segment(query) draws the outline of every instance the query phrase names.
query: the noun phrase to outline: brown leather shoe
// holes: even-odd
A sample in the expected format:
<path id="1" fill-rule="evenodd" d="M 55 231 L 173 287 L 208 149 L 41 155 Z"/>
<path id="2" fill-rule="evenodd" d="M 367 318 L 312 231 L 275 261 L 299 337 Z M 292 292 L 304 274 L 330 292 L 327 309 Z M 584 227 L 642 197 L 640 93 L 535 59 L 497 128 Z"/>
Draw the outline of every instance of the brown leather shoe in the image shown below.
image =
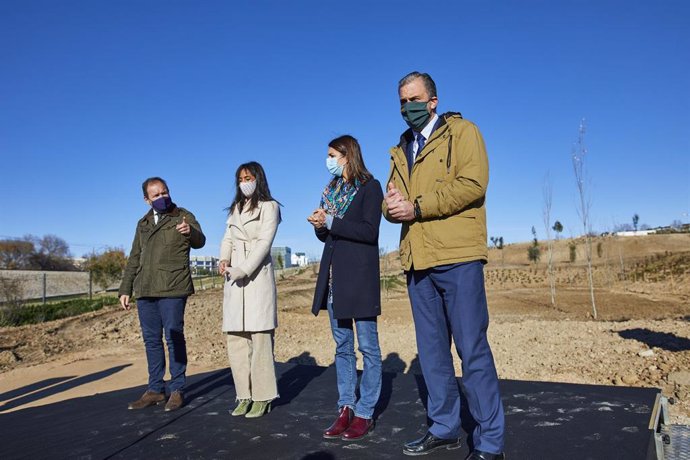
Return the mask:
<path id="1" fill-rule="evenodd" d="M 362 418 L 355 416 L 352 421 L 350 425 L 347 429 L 342 435 L 342 439 L 346 440 L 351 441 L 359 440 L 367 434 L 373 429 L 374 423 L 373 419 L 368 419 Z"/>
<path id="2" fill-rule="evenodd" d="M 138 400 L 128 403 L 128 409 L 142 409 L 153 405 L 162 404 L 165 400 L 165 394 L 147 390 Z"/>
<path id="3" fill-rule="evenodd" d="M 165 406 L 165 411 L 173 411 L 178 409 L 183 406 L 184 401 L 183 397 L 180 391 L 175 391 L 171 393 L 171 394 Z"/>
<path id="4" fill-rule="evenodd" d="M 351 423 L 354 415 L 352 409 L 346 406 L 344 406 L 340 411 L 339 415 L 332 425 L 324 432 L 323 437 L 328 439 L 339 438 L 345 430 L 347 430 Z"/>

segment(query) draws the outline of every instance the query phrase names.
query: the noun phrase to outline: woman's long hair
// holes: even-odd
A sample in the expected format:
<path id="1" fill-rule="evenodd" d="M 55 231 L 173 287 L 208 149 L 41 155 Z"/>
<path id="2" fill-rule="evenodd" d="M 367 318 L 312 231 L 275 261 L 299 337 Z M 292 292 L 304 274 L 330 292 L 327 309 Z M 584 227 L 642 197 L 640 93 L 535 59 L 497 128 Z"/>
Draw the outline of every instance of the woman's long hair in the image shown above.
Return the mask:
<path id="1" fill-rule="evenodd" d="M 348 161 L 344 167 L 347 171 L 348 178 L 347 183 L 354 184 L 357 179 L 362 185 L 374 176 L 366 168 L 361 152 L 361 149 L 357 139 L 350 135 L 344 135 L 333 139 L 327 146 L 341 153 Z"/>
<path id="2" fill-rule="evenodd" d="M 272 197 L 270 191 L 264 170 L 258 162 L 250 161 L 239 166 L 235 173 L 235 185 L 236 191 L 234 199 L 230 205 L 226 210 L 228 214 L 232 213 L 236 205 L 239 212 L 242 212 L 246 203 L 248 206 L 247 210 L 254 210 L 258 205 L 259 201 L 276 201 L 280 206 L 280 203 Z M 239 185 L 239 176 L 243 170 L 248 171 L 251 175 L 255 177 L 256 183 L 256 188 L 253 194 L 247 199 L 242 192 Z M 281 219 L 279 212 L 279 223 Z"/>

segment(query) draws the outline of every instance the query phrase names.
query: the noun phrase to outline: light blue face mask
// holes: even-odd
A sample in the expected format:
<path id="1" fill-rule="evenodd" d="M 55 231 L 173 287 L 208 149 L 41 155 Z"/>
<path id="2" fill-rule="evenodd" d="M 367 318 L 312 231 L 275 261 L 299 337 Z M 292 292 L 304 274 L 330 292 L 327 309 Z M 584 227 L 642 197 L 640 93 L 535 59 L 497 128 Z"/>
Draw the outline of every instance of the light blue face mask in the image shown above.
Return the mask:
<path id="1" fill-rule="evenodd" d="M 329 172 L 333 175 L 337 177 L 341 177 L 343 173 L 343 165 L 338 164 L 338 160 L 335 158 L 331 157 L 327 157 L 326 161 L 326 165 Z"/>

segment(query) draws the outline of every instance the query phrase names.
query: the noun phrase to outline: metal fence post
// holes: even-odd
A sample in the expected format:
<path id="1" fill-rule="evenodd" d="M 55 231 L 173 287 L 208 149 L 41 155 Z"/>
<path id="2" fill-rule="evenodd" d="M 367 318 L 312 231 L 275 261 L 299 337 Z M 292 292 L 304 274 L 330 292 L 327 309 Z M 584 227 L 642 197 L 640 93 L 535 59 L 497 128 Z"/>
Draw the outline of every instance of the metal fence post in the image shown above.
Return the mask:
<path id="1" fill-rule="evenodd" d="M 92 300 L 92 271 L 89 271 L 89 300 Z"/>
<path id="2" fill-rule="evenodd" d="M 47 285 L 46 287 L 47 281 L 47 277 L 46 273 L 43 273 L 42 288 L 42 302 L 44 306 L 46 303 L 46 297 Z"/>

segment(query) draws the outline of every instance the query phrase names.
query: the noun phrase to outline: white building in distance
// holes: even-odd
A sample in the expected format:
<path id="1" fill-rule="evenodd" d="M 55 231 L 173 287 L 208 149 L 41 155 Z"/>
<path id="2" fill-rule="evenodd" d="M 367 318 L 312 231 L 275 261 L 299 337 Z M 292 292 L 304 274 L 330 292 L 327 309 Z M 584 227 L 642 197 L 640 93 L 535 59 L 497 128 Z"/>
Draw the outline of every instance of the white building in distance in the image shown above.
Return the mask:
<path id="1" fill-rule="evenodd" d="M 297 253 L 293 253 L 291 257 L 291 261 L 293 266 L 298 266 L 303 267 L 308 265 L 309 261 L 309 260 L 305 253 L 301 252 L 295 252 Z"/>
<path id="2" fill-rule="evenodd" d="M 292 255 L 290 247 L 275 247 L 275 246 L 271 248 L 271 255 L 273 262 L 274 269 L 279 270 L 292 267 Z"/>
<path id="3" fill-rule="evenodd" d="M 213 274 L 217 273 L 219 260 L 217 257 L 209 256 L 190 256 L 190 267 L 193 274 Z"/>

